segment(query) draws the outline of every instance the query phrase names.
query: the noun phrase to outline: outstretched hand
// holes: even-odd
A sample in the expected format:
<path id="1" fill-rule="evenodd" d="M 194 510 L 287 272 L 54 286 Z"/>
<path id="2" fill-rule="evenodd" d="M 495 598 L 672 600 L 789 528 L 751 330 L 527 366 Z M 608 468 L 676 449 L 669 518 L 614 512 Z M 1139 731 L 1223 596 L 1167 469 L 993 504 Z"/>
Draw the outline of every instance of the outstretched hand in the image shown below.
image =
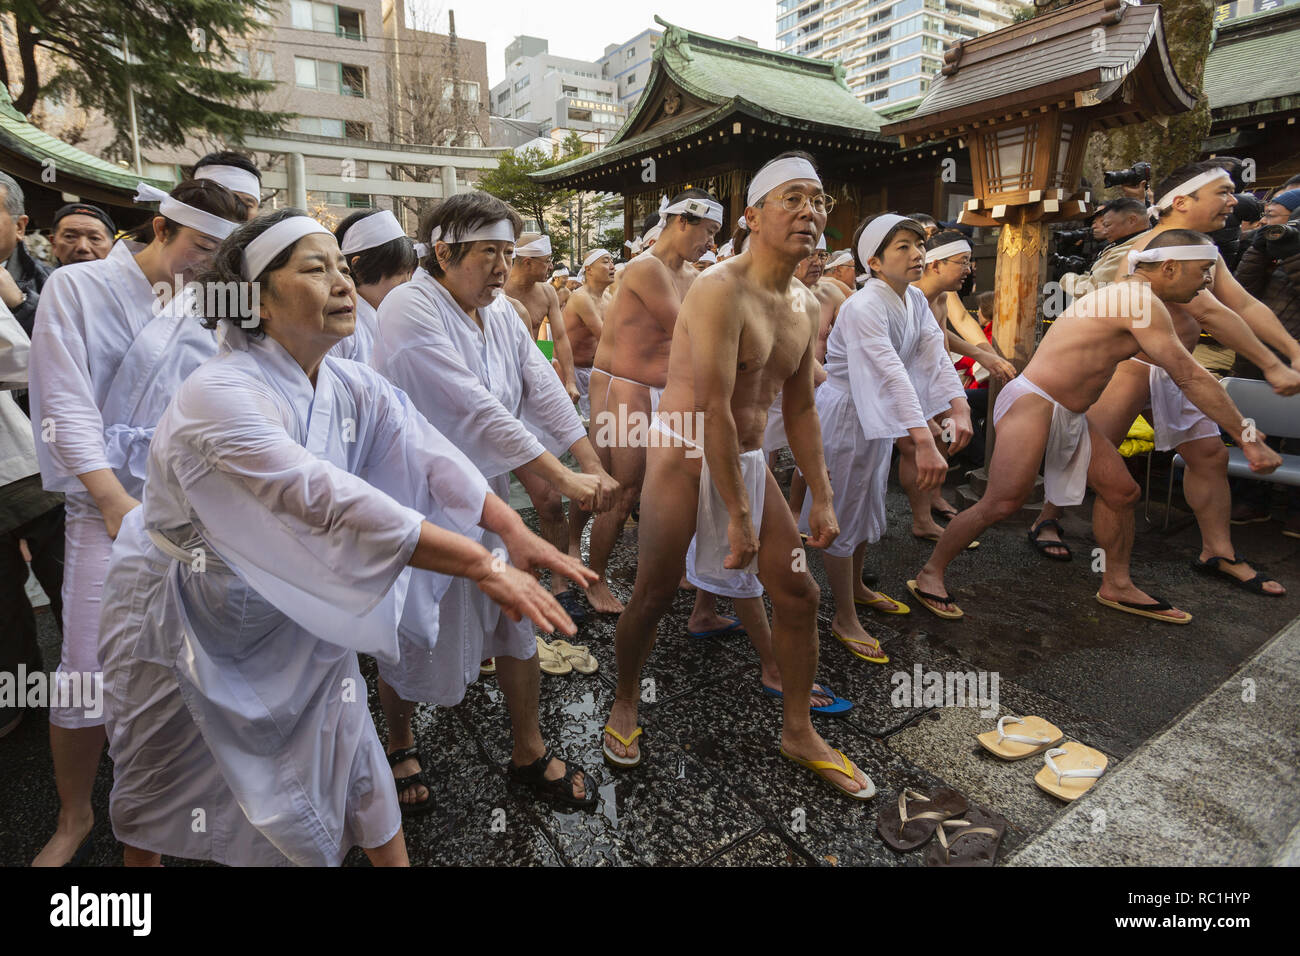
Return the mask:
<path id="1" fill-rule="evenodd" d="M 544 634 L 558 630 L 567 635 L 576 634 L 576 627 L 570 617 L 550 593 L 544 589 L 536 578 L 497 559 L 492 559 L 492 569 L 476 581 L 479 589 L 498 605 L 511 620 L 517 622 L 526 616 Z"/>
<path id="2" fill-rule="evenodd" d="M 598 579 L 598 574 L 583 565 L 579 559 L 560 551 L 548 542 L 525 529 L 507 539 L 503 538 L 512 565 L 529 573 L 545 570 L 561 575 L 581 587 L 588 587 Z"/>

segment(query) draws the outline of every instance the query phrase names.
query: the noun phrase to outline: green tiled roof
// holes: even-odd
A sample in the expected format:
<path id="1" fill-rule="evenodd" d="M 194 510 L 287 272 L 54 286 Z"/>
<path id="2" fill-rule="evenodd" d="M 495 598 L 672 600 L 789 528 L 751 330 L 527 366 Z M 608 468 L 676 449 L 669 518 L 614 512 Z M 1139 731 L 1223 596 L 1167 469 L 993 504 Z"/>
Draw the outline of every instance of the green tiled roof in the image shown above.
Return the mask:
<path id="1" fill-rule="evenodd" d="M 0 83 L 0 145 L 13 150 L 37 163 L 42 163 L 47 159 L 54 159 L 56 175 L 95 183 L 105 187 L 133 193 L 138 182 L 143 181 L 164 189 L 170 189 L 175 183 L 137 175 L 133 172 L 76 148 L 37 128 L 15 109 L 5 86 Z"/>
<path id="2" fill-rule="evenodd" d="M 1212 109 L 1300 95 L 1300 6 L 1288 6 L 1224 23 L 1219 27 L 1214 45 L 1205 63 L 1203 86 Z"/>
<path id="3" fill-rule="evenodd" d="M 656 22 L 666 29 L 653 54 L 651 79 L 628 119 L 610 141 L 606 149 L 535 174 L 536 179 L 547 182 L 630 155 L 655 144 L 705 128 L 732 110 L 791 128 L 828 131 L 836 135 L 881 141 L 882 117 L 859 100 L 848 88 L 842 64 L 763 49 L 743 42 L 720 39 L 672 25 L 656 16 Z M 642 129 L 640 121 L 665 81 L 673 84 L 715 109 L 687 113 L 674 122 Z"/>

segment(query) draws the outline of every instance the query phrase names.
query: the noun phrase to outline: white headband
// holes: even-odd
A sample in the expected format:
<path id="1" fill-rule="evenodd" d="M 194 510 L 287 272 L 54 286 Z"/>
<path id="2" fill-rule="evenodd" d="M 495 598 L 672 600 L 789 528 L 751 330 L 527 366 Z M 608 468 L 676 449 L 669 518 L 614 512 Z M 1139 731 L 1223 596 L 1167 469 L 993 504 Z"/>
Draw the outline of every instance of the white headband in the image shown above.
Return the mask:
<path id="1" fill-rule="evenodd" d="M 697 262 L 706 262 L 712 264 L 717 264 L 717 255 L 711 251 L 706 251 Z"/>
<path id="2" fill-rule="evenodd" d="M 429 247 L 426 243 L 419 242 L 414 243 L 414 248 L 418 258 L 423 259 L 429 254 Z"/>
<path id="3" fill-rule="evenodd" d="M 256 280 L 275 257 L 286 248 L 305 236 L 318 233 L 332 236 L 331 232 L 315 220 L 305 216 L 295 216 L 279 221 L 252 240 L 243 251 L 243 278 L 248 281 Z"/>
<path id="4" fill-rule="evenodd" d="M 566 277 L 570 274 L 568 268 L 560 268 L 555 270 L 552 274 L 552 278 L 559 277 Z"/>
<path id="5" fill-rule="evenodd" d="M 847 250 L 843 250 L 834 254 L 825 267 L 826 272 L 833 269 L 846 264 L 852 264 L 853 260 L 851 251 Z"/>
<path id="6" fill-rule="evenodd" d="M 827 249 L 827 245 L 824 233 L 819 238 L 815 249 L 819 251 L 825 250 Z"/>
<path id="7" fill-rule="evenodd" d="M 733 240 L 729 240 L 718 249 L 718 255 L 723 256 L 729 256 L 733 254 L 734 249 Z"/>
<path id="8" fill-rule="evenodd" d="M 543 235 L 531 242 L 515 247 L 515 257 L 544 257 L 552 255 L 552 247 L 549 235 Z"/>
<path id="9" fill-rule="evenodd" d="M 870 258 L 878 254 L 887 234 L 900 223 L 911 221 L 905 217 L 895 214 L 883 214 L 871 221 L 860 236 L 857 251 L 860 260 L 865 266 Z"/>
<path id="10" fill-rule="evenodd" d="M 140 181 L 137 186 L 134 201 L 138 203 L 143 202 L 159 202 L 159 214 L 166 218 L 190 227 L 213 238 L 223 240 L 236 228 L 237 224 L 174 199 L 168 193 Z"/>
<path id="11" fill-rule="evenodd" d="M 450 244 L 465 243 L 475 241 L 504 241 L 514 243 L 516 239 L 512 225 L 508 219 L 501 219 L 483 225 L 464 234 L 448 233 L 445 237 L 440 226 L 433 229 L 429 240 L 431 244 L 440 241 Z"/>
<path id="12" fill-rule="evenodd" d="M 1140 251 L 1132 251 L 1127 256 L 1128 273 L 1132 274 L 1138 264 L 1158 262 L 1169 260 L 1187 261 L 1218 260 L 1218 248 L 1211 244 L 1200 244 L 1198 245 L 1168 246 Z"/>
<path id="13" fill-rule="evenodd" d="M 1156 207 L 1161 209 L 1170 207 L 1175 199 L 1181 196 L 1187 196 L 1204 186 L 1221 178 L 1232 180 L 1227 170 L 1221 167 L 1217 167 L 1199 174 L 1171 189 L 1157 201 Z"/>
<path id="14" fill-rule="evenodd" d="M 195 180 L 207 179 L 216 182 L 232 191 L 246 194 L 261 199 L 261 183 L 256 175 L 242 168 L 226 165 L 207 165 L 195 170 L 193 176 Z"/>
<path id="15" fill-rule="evenodd" d="M 669 206 L 666 196 L 661 202 L 659 209 L 660 221 L 664 221 L 668 215 L 678 215 L 685 214 L 716 222 L 720 227 L 723 223 L 723 209 L 721 205 L 711 200 L 689 197 Z"/>
<path id="16" fill-rule="evenodd" d="M 644 249 L 652 242 L 657 241 L 663 230 L 663 224 L 660 222 L 650 229 L 645 235 L 642 244 Z"/>
<path id="17" fill-rule="evenodd" d="M 398 238 L 405 238 L 405 233 L 395 216 L 390 210 L 384 210 L 355 222 L 348 230 L 340 246 L 341 252 L 346 256 L 379 246 Z"/>
<path id="18" fill-rule="evenodd" d="M 596 249 L 589 253 L 583 262 L 583 268 L 584 270 L 592 265 L 603 257 L 608 256 L 612 259 L 612 254 L 606 250 L 602 249 Z"/>
<path id="19" fill-rule="evenodd" d="M 972 250 L 970 244 L 964 239 L 953 241 L 926 251 L 925 263 L 928 264 L 955 256 L 964 253 L 970 253 Z"/>
<path id="20" fill-rule="evenodd" d="M 758 171 L 749 186 L 747 196 L 747 206 L 753 206 L 773 189 L 787 182 L 806 179 L 815 181 L 821 186 L 821 180 L 811 163 L 799 157 L 788 157 L 769 163 Z"/>

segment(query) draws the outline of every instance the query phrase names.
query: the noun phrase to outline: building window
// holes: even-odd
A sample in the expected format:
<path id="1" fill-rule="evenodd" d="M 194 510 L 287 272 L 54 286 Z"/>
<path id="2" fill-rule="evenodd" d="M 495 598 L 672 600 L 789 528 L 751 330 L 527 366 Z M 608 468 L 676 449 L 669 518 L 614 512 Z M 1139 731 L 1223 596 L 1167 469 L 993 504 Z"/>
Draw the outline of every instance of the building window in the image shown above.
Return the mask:
<path id="1" fill-rule="evenodd" d="M 317 2 L 313 0 L 291 0 L 291 24 L 294 28 L 334 34 L 347 39 L 364 40 L 363 16 L 362 11 L 339 7 L 333 4 Z"/>
<path id="2" fill-rule="evenodd" d="M 453 100 L 456 92 L 461 100 L 472 103 L 478 103 L 480 94 L 480 88 L 478 83 L 474 81 L 459 81 L 459 87 L 458 92 L 453 90 L 453 84 L 451 80 L 444 80 L 442 96 L 443 101 Z"/>
<path id="3" fill-rule="evenodd" d="M 628 49 L 625 53 L 625 62 L 633 62 L 635 58 L 636 54 L 635 46 Z"/>
<path id="4" fill-rule="evenodd" d="M 342 138 L 345 133 L 344 121 L 340 119 L 317 117 L 301 116 L 297 118 L 298 131 L 305 134 Z"/>
<path id="5" fill-rule="evenodd" d="M 344 135 L 350 139 L 364 140 L 369 139 L 369 124 L 362 121 L 357 121 L 349 120 L 344 122 Z"/>
<path id="6" fill-rule="evenodd" d="M 340 92 L 346 95 L 362 98 L 366 97 L 366 72 L 364 68 L 352 65 L 342 64 L 341 72 Z"/>
<path id="7" fill-rule="evenodd" d="M 627 75 L 625 79 L 625 83 L 629 87 L 636 82 L 636 73 L 632 72 Z"/>
<path id="8" fill-rule="evenodd" d="M 238 71 L 242 76 L 264 80 L 274 80 L 274 63 L 272 53 L 268 51 L 241 49 L 234 52 L 238 63 Z"/>
<path id="9" fill-rule="evenodd" d="M 515 82 L 513 88 L 516 93 L 528 87 L 530 83 L 530 77 L 525 74 L 522 78 Z"/>
<path id="10" fill-rule="evenodd" d="M 345 207 L 351 209 L 365 209 L 372 208 L 373 197 L 368 194 L 360 194 L 337 191 L 309 191 L 307 195 L 309 205 L 322 204 Z"/>

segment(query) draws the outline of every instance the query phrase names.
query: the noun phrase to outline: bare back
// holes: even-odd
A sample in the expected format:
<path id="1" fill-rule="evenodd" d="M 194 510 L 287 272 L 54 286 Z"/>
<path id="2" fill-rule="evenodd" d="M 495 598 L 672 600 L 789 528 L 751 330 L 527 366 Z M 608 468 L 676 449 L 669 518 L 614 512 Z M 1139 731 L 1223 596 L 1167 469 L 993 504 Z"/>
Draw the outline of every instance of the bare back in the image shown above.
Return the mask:
<path id="1" fill-rule="evenodd" d="M 575 366 L 585 368 L 592 366 L 603 330 L 605 303 L 603 295 L 591 296 L 588 286 L 584 286 L 571 295 L 563 310 L 564 325 L 573 353 Z"/>
<path id="2" fill-rule="evenodd" d="M 844 285 L 828 277 L 822 277 L 810 289 L 816 297 L 820 306 L 820 316 L 816 352 L 818 361 L 824 364 L 827 339 L 832 329 L 840 307 L 847 297 L 841 290 Z"/>
<path id="3" fill-rule="evenodd" d="M 735 371 L 730 390 L 730 405 L 742 453 L 760 448 L 771 404 L 800 370 L 807 374 L 810 395 L 819 310 L 816 299 L 802 282 L 792 277 L 784 294 L 763 290 L 748 272 L 753 259 L 743 254 L 709 269 L 686 297 L 673 336 L 667 383 L 660 405 L 661 412 L 689 414 L 707 408 L 708 398 L 697 390 L 698 376 L 709 374 L 710 362 L 726 363 Z"/>
<path id="4" fill-rule="evenodd" d="M 663 260 L 651 253 L 628 264 L 619 278 L 618 290 L 605 310 L 603 326 L 593 365 L 598 369 L 657 388 L 664 386 L 668 373 L 669 357 L 678 310 L 692 284 L 700 275 L 690 263 L 683 262 L 680 270 L 670 270 Z"/>
<path id="5" fill-rule="evenodd" d="M 1077 300 L 1053 323 L 1024 370 L 1024 375 L 1072 412 L 1084 412 L 1096 401 L 1111 379 L 1119 363 L 1138 354 L 1142 349 L 1134 329 L 1166 329 L 1172 334 L 1172 322 L 1167 305 L 1151 293 L 1147 284 L 1139 280 L 1127 279 L 1093 291 Z"/>

